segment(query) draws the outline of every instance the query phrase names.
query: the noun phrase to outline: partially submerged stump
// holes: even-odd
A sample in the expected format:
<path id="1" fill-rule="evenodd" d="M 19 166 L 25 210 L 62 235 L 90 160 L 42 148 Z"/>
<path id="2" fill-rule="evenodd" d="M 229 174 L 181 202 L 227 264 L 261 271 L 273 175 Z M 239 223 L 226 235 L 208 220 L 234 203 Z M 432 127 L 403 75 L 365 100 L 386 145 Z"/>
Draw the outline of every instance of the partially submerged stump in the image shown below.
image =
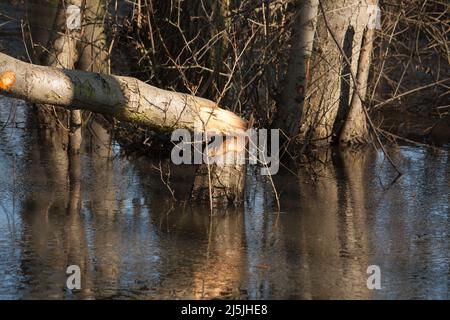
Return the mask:
<path id="1" fill-rule="evenodd" d="M 211 202 L 212 206 L 223 206 L 231 203 L 236 204 L 242 201 L 245 182 L 246 165 L 232 164 L 221 165 L 213 164 L 210 165 L 204 164 L 197 170 L 192 192 L 192 198 L 197 201 L 206 202 Z"/>
<path id="2" fill-rule="evenodd" d="M 218 132 L 224 135 L 229 134 L 247 129 L 247 122 L 232 112 L 219 108 L 215 102 L 188 94 L 169 91 L 157 88 L 131 77 L 125 77 L 73 70 L 66 70 L 29 64 L 0 53 L 0 94 L 18 98 L 38 104 L 46 104 L 58 106 L 71 110 L 76 109 L 83 109 L 125 121 L 147 126 L 161 132 L 169 132 L 176 129 L 202 130 L 206 132 Z M 203 164 L 200 168 L 194 184 L 193 193 L 193 198 L 199 200 L 207 200 L 219 204 L 241 201 L 244 185 L 245 165 L 225 165 L 217 164 L 209 165 Z"/>

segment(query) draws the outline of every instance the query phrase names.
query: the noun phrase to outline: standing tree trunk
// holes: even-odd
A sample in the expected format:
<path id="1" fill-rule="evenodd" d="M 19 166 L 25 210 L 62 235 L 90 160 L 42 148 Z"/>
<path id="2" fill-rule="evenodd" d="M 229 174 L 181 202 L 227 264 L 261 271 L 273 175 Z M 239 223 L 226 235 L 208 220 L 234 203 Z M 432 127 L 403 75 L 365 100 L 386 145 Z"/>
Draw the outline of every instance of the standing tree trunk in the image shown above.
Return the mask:
<path id="1" fill-rule="evenodd" d="M 83 20 L 84 24 L 83 31 L 81 38 L 78 44 L 78 50 L 80 56 L 76 65 L 77 69 L 81 70 L 106 74 L 110 74 L 110 63 L 105 30 L 106 10 L 106 0 L 85 0 L 84 12 Z M 109 146 L 111 140 L 111 136 L 108 131 L 104 126 L 106 122 L 101 115 L 95 113 L 89 125 L 91 129 L 95 134 L 97 138 Z"/>
<path id="2" fill-rule="evenodd" d="M 53 34 L 52 31 L 55 25 L 58 14 L 60 0 L 29 0 L 27 3 L 27 17 L 29 25 L 29 42 L 27 45 L 32 49 L 30 50 L 33 63 L 38 64 L 46 64 L 44 56 L 48 51 Z M 42 105 L 34 109 L 36 114 L 39 126 L 46 128 L 58 128 L 58 124 L 55 118 L 55 107 Z M 68 141 L 64 141 L 62 145 L 67 145 Z M 64 113 L 65 117 L 67 115 L 65 111 Z"/>
<path id="3" fill-rule="evenodd" d="M 209 202 L 212 208 L 225 206 L 231 203 L 240 203 L 243 199 L 243 195 L 244 191 L 246 166 L 237 164 L 228 164 L 224 165 L 214 164 L 201 164 L 196 172 L 192 193 L 193 199 L 203 202 Z"/>
<path id="4" fill-rule="evenodd" d="M 77 65 L 77 69 L 87 71 L 108 74 L 111 72 L 110 67 L 106 36 L 105 32 L 106 8 L 106 4 L 105 0 L 85 0 L 84 14 L 83 19 L 83 31 L 79 45 L 79 50 L 80 56 Z"/>
<path id="5" fill-rule="evenodd" d="M 283 131 L 286 136 L 291 137 L 297 136 L 302 113 L 306 90 L 308 83 L 310 63 L 316 29 L 318 6 L 318 0 L 297 0 L 297 16 L 294 22 L 293 30 L 291 54 L 288 71 L 286 76 L 285 85 L 281 97 L 281 104 L 274 125 Z"/>
<path id="6" fill-rule="evenodd" d="M 277 124 L 291 136 L 297 135 L 304 144 L 308 143 L 327 145 L 340 138 L 345 143 L 359 142 L 364 141 L 367 135 L 366 117 L 360 97 L 364 98 L 366 92 L 367 80 L 370 64 L 370 54 L 372 50 L 373 35 L 374 29 L 369 29 L 364 38 L 366 28 L 371 18 L 370 5 L 377 4 L 372 0 L 324 0 L 303 2 L 306 7 L 295 23 L 291 61 L 288 69 L 286 85 L 283 96 L 283 105 L 279 112 Z M 314 44 L 311 57 L 307 55 L 311 51 L 312 37 L 315 28 Z M 317 26 L 312 22 L 305 24 L 305 21 L 315 21 L 312 15 L 317 12 Z M 359 92 L 356 92 L 354 82 L 357 78 Z M 303 30 L 304 36 L 298 35 Z"/>
<path id="7" fill-rule="evenodd" d="M 47 1 L 36 2 L 34 8 L 40 5 L 48 10 L 47 21 L 44 25 L 52 31 L 47 30 L 37 29 L 36 35 L 39 41 L 39 45 L 47 44 L 48 48 L 44 50 L 38 47 L 42 53 L 41 61 L 46 65 L 54 67 L 69 69 L 73 69 L 78 58 L 77 44 L 81 34 L 81 12 L 82 0 L 63 0 L 50 2 L 53 8 L 49 9 L 44 6 Z M 53 106 L 40 106 L 38 112 L 41 123 L 51 127 L 64 126 L 64 123 L 69 123 L 69 152 L 78 154 L 81 146 L 81 112 L 78 110 L 67 111 L 60 109 L 56 113 Z M 32 28 L 39 20 L 40 9 L 29 13 L 33 17 L 30 23 Z M 54 23 L 51 26 L 52 14 L 55 13 Z M 52 11 L 56 5 L 57 11 Z M 73 10 L 74 8 L 79 10 Z"/>

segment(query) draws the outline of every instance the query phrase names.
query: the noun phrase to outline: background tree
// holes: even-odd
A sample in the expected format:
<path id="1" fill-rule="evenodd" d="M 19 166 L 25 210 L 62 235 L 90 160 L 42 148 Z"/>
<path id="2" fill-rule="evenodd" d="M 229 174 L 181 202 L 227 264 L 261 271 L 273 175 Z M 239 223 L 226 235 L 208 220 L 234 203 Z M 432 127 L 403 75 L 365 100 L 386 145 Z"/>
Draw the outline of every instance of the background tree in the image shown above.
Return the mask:
<path id="1" fill-rule="evenodd" d="M 303 144 L 328 144 L 334 140 L 348 143 L 365 141 L 368 133 L 365 115 L 361 99 L 365 99 L 372 47 L 374 27 L 371 23 L 376 12 L 370 10 L 369 5 L 376 5 L 376 1 L 300 1 L 298 15 L 295 23 L 290 65 L 287 72 L 287 80 L 279 113 L 279 125 L 291 137 L 297 137 Z"/>

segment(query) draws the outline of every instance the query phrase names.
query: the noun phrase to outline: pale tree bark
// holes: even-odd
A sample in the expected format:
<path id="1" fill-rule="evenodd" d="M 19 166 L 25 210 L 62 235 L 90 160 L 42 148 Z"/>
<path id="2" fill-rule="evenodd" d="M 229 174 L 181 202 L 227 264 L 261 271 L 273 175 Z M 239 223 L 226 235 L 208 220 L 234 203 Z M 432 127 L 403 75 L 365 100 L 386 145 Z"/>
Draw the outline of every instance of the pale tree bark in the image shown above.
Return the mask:
<path id="1" fill-rule="evenodd" d="M 367 134 L 366 119 L 359 96 L 364 96 L 370 64 L 370 54 L 372 50 L 373 30 L 367 32 L 366 37 L 363 36 L 371 16 L 367 6 L 377 3 L 372 0 L 323 0 L 303 2 L 309 9 L 304 11 L 304 19 L 300 14 L 294 26 L 294 32 L 291 61 L 288 69 L 286 86 L 283 97 L 283 108 L 280 108 L 278 126 L 288 132 L 290 136 L 295 136 L 298 132 L 298 138 L 305 143 L 322 144 L 327 145 L 341 137 L 344 143 L 363 142 Z M 305 20 L 314 21 L 313 14 L 317 14 L 317 25 L 310 23 L 302 26 L 301 22 Z M 354 80 L 357 76 L 360 90 L 355 93 Z M 299 31 L 304 30 L 304 36 L 295 36 Z M 304 54 L 313 52 L 310 57 Z"/>
<path id="2" fill-rule="evenodd" d="M 50 47 L 44 55 L 44 64 L 50 66 L 68 69 L 73 69 L 76 61 L 78 60 L 77 42 L 80 37 L 81 28 L 69 29 L 68 26 L 68 12 L 67 8 L 71 5 L 74 5 L 81 9 L 82 0 L 63 0 L 65 1 L 60 1 L 54 26 L 51 34 L 50 43 Z"/>
<path id="3" fill-rule="evenodd" d="M 192 198 L 200 202 L 210 203 L 212 209 L 231 203 L 237 203 L 242 202 L 242 198 L 244 191 L 246 166 L 242 165 L 224 164 L 226 165 L 212 164 L 202 164 L 196 172 L 192 193 Z"/>
<path id="4" fill-rule="evenodd" d="M 339 139 L 341 143 L 350 144 L 356 142 L 364 142 L 367 140 L 369 132 L 367 126 L 366 115 L 363 108 L 365 108 L 362 99 L 366 97 L 370 68 L 372 60 L 371 58 L 375 33 L 375 25 L 368 25 L 364 33 L 358 65 L 356 82 L 357 80 L 357 90 L 354 91 L 346 120 Z M 372 2 L 368 2 L 369 4 L 378 5 L 378 0 L 373 0 Z"/>
<path id="5" fill-rule="evenodd" d="M 358 88 L 354 90 L 345 122 L 341 132 L 340 133 L 339 142 L 342 144 L 351 144 L 357 142 L 364 143 L 368 137 L 368 128 L 366 120 L 366 116 L 363 109 L 365 107 L 361 98 L 365 97 L 367 92 L 368 76 L 370 68 L 370 57 L 373 46 L 373 30 L 368 30 L 365 35 L 359 61 L 357 78 L 356 79 Z"/>
<path id="6" fill-rule="evenodd" d="M 29 64 L 0 53 L 0 94 L 25 100 L 29 102 L 59 106 L 68 109 L 82 109 L 113 117 L 119 120 L 132 122 L 151 127 L 159 131 L 169 131 L 179 128 L 193 129 L 198 128 L 203 128 L 224 133 L 247 129 L 246 121 L 229 111 L 220 108 L 215 102 L 188 94 L 169 91 L 150 86 L 135 78 L 94 73 L 75 70 L 68 70 Z"/>
<path id="7" fill-rule="evenodd" d="M 109 73 L 110 69 L 104 27 L 104 23 L 106 15 L 106 4 L 104 0 L 32 0 L 28 8 L 34 51 L 39 59 L 35 58 L 35 61 L 40 61 L 45 65 L 70 69 L 78 68 L 82 70 L 105 73 Z M 73 110 L 67 113 L 60 110 L 55 114 L 62 119 L 55 119 L 54 106 L 39 106 L 38 113 L 41 122 L 51 127 L 61 126 L 62 123 L 69 123 L 69 149 L 74 153 L 78 153 L 82 143 L 81 134 L 82 117 L 80 110 Z M 68 30 L 67 25 L 67 9 L 70 5 L 74 5 L 82 9 L 82 27 Z"/>
<path id="8" fill-rule="evenodd" d="M 191 95 L 163 90 L 146 84 L 134 78 L 100 74 L 74 70 L 68 70 L 32 65 L 15 59 L 4 54 L 0 53 L 0 94 L 19 98 L 34 103 L 55 105 L 69 109 L 81 109 L 150 127 L 158 131 L 167 132 L 178 128 L 195 129 L 202 129 L 207 132 L 211 131 L 229 134 L 247 129 L 247 122 L 231 112 L 220 108 L 212 101 Z M 205 165 L 208 172 L 206 181 L 204 175 L 198 174 L 199 183 L 195 183 L 193 197 L 197 199 L 212 199 L 216 202 L 238 201 L 243 192 L 245 172 L 245 166 L 237 165 Z"/>
<path id="9" fill-rule="evenodd" d="M 345 74 L 341 71 L 345 70 L 345 61 L 338 46 L 343 49 L 351 62 L 351 66 L 347 66 L 350 72 L 356 73 L 363 34 L 368 21 L 367 4 L 358 0 L 347 1 L 341 0 L 336 1 L 322 0 L 322 5 L 326 12 L 319 15 L 318 29 L 316 40 L 316 47 L 312 75 L 311 86 L 304 117 L 301 126 L 301 135 L 306 140 L 325 143 L 330 143 L 333 138 L 336 118 L 340 107 L 345 115 L 349 107 L 346 101 L 340 101 L 344 93 L 352 96 L 352 85 L 348 86 L 349 93 L 342 92 L 344 87 L 342 81 Z"/>
<path id="10" fill-rule="evenodd" d="M 308 83 L 310 64 L 317 22 L 318 0 L 299 0 L 297 3 L 297 15 L 293 25 L 292 36 L 291 53 L 288 70 L 286 76 L 285 85 L 282 93 L 280 106 L 274 126 L 282 130 L 286 136 L 293 137 L 298 134 L 299 125 L 301 118 L 306 89 Z"/>
<path id="11" fill-rule="evenodd" d="M 105 30 L 106 10 L 106 0 L 85 0 L 83 15 L 83 31 L 78 46 L 79 58 L 76 65 L 77 69 L 81 70 L 106 74 L 110 74 L 110 63 Z M 106 122 L 101 115 L 95 114 L 89 125 L 96 138 L 104 143 L 104 147 L 109 149 L 111 137 L 107 129 L 103 126 Z M 99 161 L 105 161 L 100 156 Z"/>
<path id="12" fill-rule="evenodd" d="M 66 0 L 60 2 L 55 28 L 57 32 L 54 33 L 55 36 L 52 42 L 53 45 L 47 58 L 46 65 L 51 66 L 68 69 L 74 69 L 78 56 L 77 44 L 81 34 L 81 25 L 72 30 L 68 29 L 68 7 L 73 5 L 81 9 L 82 0 Z M 69 151 L 74 154 L 80 153 L 82 139 L 81 132 L 82 119 L 80 110 L 70 110 L 69 133 Z"/>

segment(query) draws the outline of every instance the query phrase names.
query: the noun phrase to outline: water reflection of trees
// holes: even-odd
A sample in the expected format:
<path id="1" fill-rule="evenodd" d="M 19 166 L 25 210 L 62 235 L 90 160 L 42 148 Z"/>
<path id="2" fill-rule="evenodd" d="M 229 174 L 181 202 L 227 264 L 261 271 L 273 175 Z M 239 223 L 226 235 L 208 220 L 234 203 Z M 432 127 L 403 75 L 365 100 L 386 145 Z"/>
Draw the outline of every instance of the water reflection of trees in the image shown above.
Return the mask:
<path id="1" fill-rule="evenodd" d="M 281 194 L 282 212 L 276 213 L 270 184 L 264 178 L 248 172 L 244 209 L 230 209 L 226 212 L 216 212 L 211 216 L 207 208 L 193 207 L 186 201 L 194 172 L 193 168 L 171 167 L 171 181 L 179 202 L 174 203 L 161 180 L 161 174 L 148 163 L 160 164 L 146 158 L 129 161 L 121 157 L 112 158 L 110 138 L 105 130 L 94 125 L 81 158 L 68 158 L 58 135 L 35 131 L 27 138 L 22 173 L 29 182 L 21 208 L 22 219 L 21 266 L 28 290 L 23 297 L 71 297 L 65 286 L 67 264 L 77 264 L 81 266 L 83 290 L 74 294 L 78 298 L 104 298 L 127 297 L 152 298 L 353 298 L 422 296 L 431 285 L 437 289 L 437 298 L 449 290 L 442 276 L 432 276 L 429 270 L 438 270 L 443 276 L 449 267 L 446 244 L 448 220 L 448 202 L 426 194 L 424 190 L 438 194 L 444 185 L 448 187 L 449 171 L 430 153 L 408 155 L 407 151 L 397 152 L 393 157 L 404 166 L 415 166 L 411 172 L 387 191 L 389 171 L 375 150 L 339 151 L 319 155 L 319 160 L 297 170 L 297 178 L 289 174 L 280 174 L 275 181 Z M 367 267 L 371 264 L 381 265 L 386 292 L 373 292 L 366 289 Z M 426 163 L 437 163 L 425 171 Z M 434 215 L 431 220 L 424 212 Z M 406 287 L 398 282 L 411 283 Z"/>
<path id="2" fill-rule="evenodd" d="M 268 270 L 251 274 L 248 282 L 259 283 L 252 294 L 256 297 L 275 297 L 308 299 L 315 298 L 333 298 L 368 297 L 370 294 L 366 287 L 366 270 L 368 265 L 367 252 L 367 224 L 364 206 L 364 173 L 366 169 L 366 158 L 363 153 L 354 154 L 343 151 L 335 155 L 328 153 L 320 154 L 317 160 L 298 170 L 297 187 L 285 177 L 280 177 L 281 195 L 285 190 L 287 199 L 283 201 L 285 208 L 270 228 L 271 232 L 261 240 L 253 240 L 253 244 L 259 242 L 259 250 L 247 254 L 263 257 L 269 262 Z M 247 226 L 247 238 L 258 239 L 264 228 L 253 230 Z M 297 199 L 293 199 L 292 190 L 297 190 Z M 246 220 L 246 224 L 253 223 Z M 270 243 L 263 245 L 263 241 Z"/>
<path id="3" fill-rule="evenodd" d="M 65 294 L 64 288 L 66 281 L 66 267 L 71 264 L 77 264 L 85 271 L 87 262 L 87 251 L 84 230 L 79 211 L 80 194 L 79 183 L 80 179 L 79 160 L 74 156 L 69 160 L 66 149 L 67 143 L 57 131 L 52 133 L 46 130 L 29 130 L 29 135 L 25 143 L 26 161 L 24 165 L 22 174 L 26 183 L 30 183 L 24 197 L 21 212 L 23 222 L 22 257 L 21 267 L 31 291 L 25 293 L 25 298 L 41 296 L 42 292 L 47 292 L 47 298 L 62 298 Z M 88 292 L 82 291 L 82 296 L 87 296 Z"/>

